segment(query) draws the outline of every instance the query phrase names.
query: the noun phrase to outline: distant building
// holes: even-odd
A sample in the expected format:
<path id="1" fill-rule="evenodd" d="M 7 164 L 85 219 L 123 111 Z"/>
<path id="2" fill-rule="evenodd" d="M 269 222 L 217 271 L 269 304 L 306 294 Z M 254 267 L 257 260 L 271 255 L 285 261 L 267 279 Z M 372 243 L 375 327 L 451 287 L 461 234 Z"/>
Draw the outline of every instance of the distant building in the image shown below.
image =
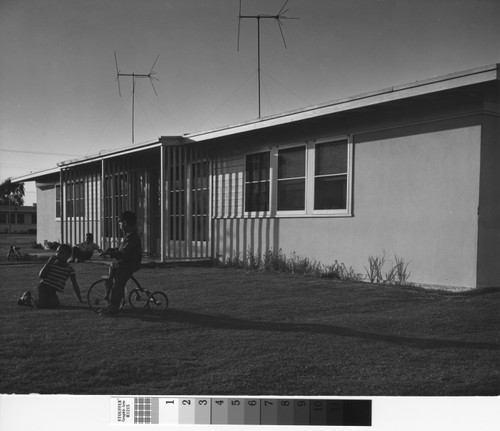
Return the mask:
<path id="1" fill-rule="evenodd" d="M 159 260 L 246 256 L 271 250 L 313 258 L 327 264 L 338 260 L 364 274 L 369 257 L 386 252 L 388 259 L 398 256 L 410 263 L 411 281 L 424 284 L 470 287 L 500 286 L 500 138 L 499 65 L 492 65 L 345 99 L 289 113 L 264 118 L 216 130 L 179 136 L 162 136 L 155 142 L 102 153 L 93 157 L 63 162 L 55 169 L 19 177 L 16 181 L 37 181 L 38 241 L 56 239 L 72 243 L 82 240 L 86 232 L 92 232 L 104 247 L 116 244 L 120 237 L 115 218 L 126 208 L 138 214 L 145 252 Z"/>
<path id="2" fill-rule="evenodd" d="M 0 233 L 17 233 L 36 234 L 37 222 L 37 210 L 36 206 L 18 206 L 0 205 Z"/>

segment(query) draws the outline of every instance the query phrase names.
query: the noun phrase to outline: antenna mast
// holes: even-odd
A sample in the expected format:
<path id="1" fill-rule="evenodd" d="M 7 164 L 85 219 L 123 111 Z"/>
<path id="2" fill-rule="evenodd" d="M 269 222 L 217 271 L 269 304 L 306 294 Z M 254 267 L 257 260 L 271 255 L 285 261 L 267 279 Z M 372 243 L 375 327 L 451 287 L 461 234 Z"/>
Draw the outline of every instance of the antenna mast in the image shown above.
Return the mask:
<path id="1" fill-rule="evenodd" d="M 151 68 L 148 74 L 138 74 L 134 73 L 130 74 L 125 73 L 121 73 L 118 67 L 117 57 L 116 52 L 114 52 L 116 69 L 116 78 L 118 85 L 119 94 L 121 98 L 120 80 L 119 82 L 119 76 L 132 77 L 132 143 L 134 143 L 134 124 L 135 102 L 135 92 L 136 78 L 148 78 L 156 95 L 158 95 L 154 85 L 153 80 L 157 80 L 159 79 L 153 76 L 157 73 L 153 70 L 160 55 L 158 55 Z"/>
<path id="2" fill-rule="evenodd" d="M 258 68 L 258 118 L 261 118 L 261 65 L 260 54 L 260 19 L 274 19 L 278 24 L 284 45 L 285 49 L 287 48 L 282 28 L 283 24 L 282 20 L 289 19 L 300 19 L 295 17 L 288 17 L 284 15 L 289 10 L 285 8 L 289 0 L 286 0 L 282 7 L 276 15 L 259 14 L 259 15 L 241 15 L 242 4 L 242 0 L 240 0 L 239 5 L 237 50 L 239 51 L 240 29 L 241 19 L 257 19 L 257 46 Z"/>

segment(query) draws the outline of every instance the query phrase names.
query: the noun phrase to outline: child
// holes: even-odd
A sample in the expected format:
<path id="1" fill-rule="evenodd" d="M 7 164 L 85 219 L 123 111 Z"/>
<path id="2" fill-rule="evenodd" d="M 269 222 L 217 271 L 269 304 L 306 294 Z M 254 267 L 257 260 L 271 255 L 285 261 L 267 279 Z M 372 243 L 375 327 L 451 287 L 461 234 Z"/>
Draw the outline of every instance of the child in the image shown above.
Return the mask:
<path id="1" fill-rule="evenodd" d="M 112 257 L 113 261 L 109 269 L 110 276 L 107 297 L 109 297 L 109 304 L 107 308 L 101 310 L 100 314 L 105 316 L 110 315 L 115 315 L 118 311 L 124 295 L 125 285 L 132 274 L 140 268 L 142 256 L 142 246 L 140 238 L 137 232 L 137 221 L 135 213 L 126 210 L 119 218 L 119 224 L 122 231 L 125 234 L 121 245 L 119 249 L 107 249 L 102 253 Z"/>
<path id="2" fill-rule="evenodd" d="M 92 233 L 87 233 L 85 241 L 72 248 L 72 254 L 69 262 L 76 262 L 76 263 L 91 259 L 93 255 L 94 251 L 102 252 L 99 246 L 94 242 Z"/>
<path id="3" fill-rule="evenodd" d="M 82 303 L 81 293 L 76 278 L 75 271 L 67 262 L 71 255 L 72 250 L 70 246 L 66 244 L 62 244 L 57 248 L 55 256 L 50 258 L 40 271 L 39 276 L 41 280 L 37 287 L 38 293 L 38 298 L 34 300 L 31 296 L 31 292 L 24 293 L 19 300 L 19 304 L 25 304 L 34 306 L 37 308 L 57 308 L 60 304 L 57 292 L 63 292 L 67 279 L 71 278 L 73 288 L 80 303 Z"/>

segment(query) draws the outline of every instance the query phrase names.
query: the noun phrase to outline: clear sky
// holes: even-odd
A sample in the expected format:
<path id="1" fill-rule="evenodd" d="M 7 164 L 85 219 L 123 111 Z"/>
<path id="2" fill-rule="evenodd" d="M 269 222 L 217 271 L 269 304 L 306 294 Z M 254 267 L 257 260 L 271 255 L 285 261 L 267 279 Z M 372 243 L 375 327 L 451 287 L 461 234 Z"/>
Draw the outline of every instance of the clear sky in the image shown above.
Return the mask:
<path id="1" fill-rule="evenodd" d="M 147 79 L 136 79 L 135 118 L 135 143 L 157 140 L 158 136 L 190 133 L 255 119 L 258 115 L 257 94 L 257 25 L 254 19 L 241 20 L 240 50 L 237 46 L 239 0 L 0 0 L 0 180 L 54 167 L 60 161 L 96 154 L 101 150 L 131 146 L 132 78 L 121 77 L 121 98 L 118 92 L 114 54 L 116 50 L 120 72 L 147 74 L 159 54 L 155 70 L 157 97 Z M 500 62 L 500 0 L 288 0 L 286 16 L 301 19 L 282 21 L 287 46 L 285 50 L 277 24 L 272 20 L 261 20 L 262 116 L 272 115 L 388 87 Z M 242 0 L 242 14 L 276 14 L 286 0 Z M 34 187 L 27 186 L 26 204 L 35 201 Z"/>

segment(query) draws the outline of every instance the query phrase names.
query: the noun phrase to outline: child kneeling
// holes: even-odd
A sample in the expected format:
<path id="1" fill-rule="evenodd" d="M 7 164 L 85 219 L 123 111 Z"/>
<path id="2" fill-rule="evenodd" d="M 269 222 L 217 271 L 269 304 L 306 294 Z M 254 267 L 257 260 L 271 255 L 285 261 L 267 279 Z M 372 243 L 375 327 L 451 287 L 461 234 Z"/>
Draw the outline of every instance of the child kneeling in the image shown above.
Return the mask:
<path id="1" fill-rule="evenodd" d="M 63 292 L 67 279 L 70 278 L 72 283 L 73 288 L 80 303 L 83 302 L 81 296 L 79 286 L 76 280 L 76 275 L 72 266 L 67 263 L 73 251 L 69 245 L 63 244 L 57 248 L 55 256 L 51 257 L 40 271 L 39 276 L 41 280 L 37 287 L 37 297 L 34 299 L 29 291 L 22 294 L 18 302 L 21 305 L 29 305 L 38 308 L 58 308 L 60 304 L 57 292 Z"/>

